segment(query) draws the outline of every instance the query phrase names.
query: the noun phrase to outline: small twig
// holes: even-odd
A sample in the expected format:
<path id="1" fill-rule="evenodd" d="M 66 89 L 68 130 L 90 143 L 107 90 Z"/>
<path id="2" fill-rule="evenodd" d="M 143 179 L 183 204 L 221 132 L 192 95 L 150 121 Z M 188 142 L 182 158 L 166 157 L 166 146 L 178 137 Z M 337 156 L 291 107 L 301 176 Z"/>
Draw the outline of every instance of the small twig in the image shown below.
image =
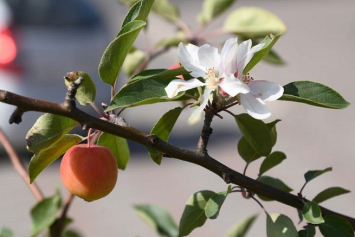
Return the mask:
<path id="1" fill-rule="evenodd" d="M 300 195 L 302 195 L 302 192 L 305 187 L 307 183 L 306 181 L 305 184 L 304 184 L 299 192 Z"/>
<path id="2" fill-rule="evenodd" d="M 257 202 L 259 206 L 263 209 L 266 214 L 268 213 L 264 207 L 258 199 L 256 199 L 253 195 L 249 196 L 256 202 Z"/>
<path id="3" fill-rule="evenodd" d="M 209 39 L 220 35 L 229 33 L 228 31 L 223 28 L 219 28 L 217 29 L 216 29 L 212 31 L 208 32 L 204 34 L 199 37 L 200 39 L 207 40 Z"/>
<path id="4" fill-rule="evenodd" d="M 95 104 L 96 103 L 91 103 L 90 105 L 92 106 L 99 115 L 105 118 L 109 119 L 109 115 L 104 112 L 98 108 Z"/>
<path id="5" fill-rule="evenodd" d="M 226 109 L 224 109 L 222 110 L 228 113 L 234 117 L 236 115 L 230 111 Z"/>
<path id="6" fill-rule="evenodd" d="M 248 167 L 250 163 L 248 162 L 247 162 L 244 169 L 243 174 L 244 175 L 246 175 L 246 172 Z"/>
<path id="7" fill-rule="evenodd" d="M 178 20 L 174 22 L 175 24 L 176 25 L 183 30 L 186 36 L 191 36 L 192 34 L 190 29 L 187 25 L 186 23 L 179 19 L 180 20 Z"/>
<path id="8" fill-rule="evenodd" d="M 116 116 L 120 116 L 120 114 L 127 108 L 124 108 L 122 109 L 118 112 Z"/>
<path id="9" fill-rule="evenodd" d="M 49 236 L 54 237 L 60 237 L 62 236 L 66 221 L 68 211 L 71 204 L 73 200 L 74 196 L 73 194 L 69 194 L 67 198 L 63 207 L 62 212 L 60 216 L 52 225 L 50 229 L 51 235 Z"/>
<path id="10" fill-rule="evenodd" d="M 146 55 L 145 59 L 136 69 L 132 74 L 133 76 L 136 75 L 142 71 L 146 68 L 150 61 L 162 54 L 168 51 L 170 49 L 167 47 L 165 47 L 158 50 L 154 51 L 150 53 L 146 53 Z"/>
<path id="11" fill-rule="evenodd" d="M 0 129 L 0 140 L 4 147 L 15 169 L 20 175 L 23 179 L 34 195 L 38 201 L 44 200 L 43 199 L 43 195 L 41 191 L 35 182 L 30 183 L 30 178 L 27 172 L 23 163 L 19 157 L 11 144 L 9 140 L 1 128 Z"/>
<path id="12" fill-rule="evenodd" d="M 228 105 L 221 109 L 220 111 L 225 110 L 235 105 L 239 104 L 239 100 L 238 102 L 235 102 Z"/>

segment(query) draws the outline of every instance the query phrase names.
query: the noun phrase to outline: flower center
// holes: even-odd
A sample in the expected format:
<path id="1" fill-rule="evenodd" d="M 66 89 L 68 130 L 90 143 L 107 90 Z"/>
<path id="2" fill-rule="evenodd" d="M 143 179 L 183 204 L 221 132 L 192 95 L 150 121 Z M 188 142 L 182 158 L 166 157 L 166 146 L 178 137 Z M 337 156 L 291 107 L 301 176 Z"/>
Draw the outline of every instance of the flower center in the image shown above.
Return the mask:
<path id="1" fill-rule="evenodd" d="M 255 79 L 249 75 L 251 74 L 248 73 L 244 75 L 243 75 L 241 79 L 240 79 L 243 83 L 247 84 L 251 81 Z"/>
<path id="2" fill-rule="evenodd" d="M 206 85 L 208 88 L 212 88 L 216 89 L 218 86 L 220 80 L 219 79 L 217 74 L 216 76 L 216 73 L 214 69 L 214 67 L 210 68 L 209 67 L 206 71 L 206 77 L 207 77 L 206 81 Z"/>

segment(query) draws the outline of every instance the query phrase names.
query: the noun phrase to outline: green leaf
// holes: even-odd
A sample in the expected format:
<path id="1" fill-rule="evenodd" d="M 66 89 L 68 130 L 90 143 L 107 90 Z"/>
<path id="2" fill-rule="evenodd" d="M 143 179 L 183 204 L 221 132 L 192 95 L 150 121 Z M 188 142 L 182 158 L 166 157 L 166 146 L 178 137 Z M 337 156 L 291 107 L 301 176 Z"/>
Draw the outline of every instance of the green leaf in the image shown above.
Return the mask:
<path id="1" fill-rule="evenodd" d="M 318 194 L 316 196 L 313 200 L 315 202 L 319 204 L 320 203 L 334 197 L 344 194 L 349 193 L 350 191 L 340 187 L 331 187 L 324 190 Z"/>
<path id="2" fill-rule="evenodd" d="M 264 37 L 269 34 L 274 34 L 274 35 L 282 33 L 286 31 L 286 27 L 279 17 L 272 13 L 264 9 L 256 7 L 242 7 L 230 14 L 226 20 L 224 24 L 224 28 L 229 31 L 237 34 L 245 38 L 257 38 Z"/>
<path id="3" fill-rule="evenodd" d="M 83 81 L 78 88 L 75 97 L 81 105 L 85 106 L 93 103 L 95 99 L 96 93 L 96 87 L 93 81 L 90 76 L 86 73 L 82 71 L 74 71 L 76 72 L 71 72 L 66 75 L 64 79 L 65 84 L 68 88 L 69 87 L 71 82 L 75 82 L 79 77 L 83 77 L 84 79 Z"/>
<path id="4" fill-rule="evenodd" d="M 178 236 L 179 232 L 178 233 L 178 228 L 175 222 L 169 212 L 168 212 L 164 209 L 158 206 L 154 205 L 134 205 L 134 208 L 137 214 L 152 228 L 161 236 L 174 237 Z"/>
<path id="5" fill-rule="evenodd" d="M 97 145 L 103 146 L 107 148 L 111 151 L 115 158 L 117 163 L 118 168 L 124 170 L 130 158 L 130 152 L 128 144 L 126 139 L 113 135 L 108 133 L 102 132 L 98 139 Z"/>
<path id="6" fill-rule="evenodd" d="M 277 151 L 275 151 L 265 158 L 265 159 L 262 163 L 260 167 L 259 173 L 259 177 L 267 171 L 281 163 L 285 158 L 286 160 L 286 156 L 283 152 Z"/>
<path id="7" fill-rule="evenodd" d="M 282 120 L 277 119 L 277 120 L 274 121 L 270 123 L 266 124 L 270 131 L 271 137 L 271 143 L 272 147 L 276 144 L 277 140 L 277 135 L 276 124 Z"/>
<path id="8" fill-rule="evenodd" d="M 163 80 L 159 78 L 153 77 L 145 79 L 135 80 L 121 88 L 112 100 L 106 111 L 109 111 L 120 108 L 132 107 L 147 104 L 151 104 L 160 102 L 164 102 L 177 100 L 183 96 L 185 92 L 181 93 L 177 96 L 173 98 L 168 98 L 166 93 L 165 88 L 174 78 L 170 80 Z"/>
<path id="9" fill-rule="evenodd" d="M 199 15 L 198 18 L 199 22 L 203 23 L 207 23 L 211 21 L 214 18 L 218 16 L 228 9 L 235 1 L 236 0 L 205 0 L 203 4 L 202 11 Z"/>
<path id="10" fill-rule="evenodd" d="M 129 23 L 135 20 L 147 21 L 146 20 L 149 14 L 151 8 L 154 3 L 154 0 L 140 0 L 133 4 L 134 1 L 130 1 L 130 5 L 132 2 L 133 6 L 130 9 L 123 22 L 122 27 L 122 28 Z"/>
<path id="11" fill-rule="evenodd" d="M 267 126 L 263 121 L 259 120 L 253 118 L 247 114 L 241 114 L 235 116 L 236 121 L 239 127 L 239 128 L 247 141 L 253 149 L 261 155 L 266 156 L 270 154 L 272 148 L 270 131 Z"/>
<path id="12" fill-rule="evenodd" d="M 248 231 L 258 216 L 258 214 L 254 214 L 245 218 L 234 225 L 228 232 L 225 236 L 226 237 L 245 237 Z"/>
<path id="13" fill-rule="evenodd" d="M 14 235 L 12 231 L 10 229 L 2 227 L 1 229 L 0 227 L 0 237 L 13 237 Z"/>
<path id="14" fill-rule="evenodd" d="M 290 218 L 282 214 L 275 213 L 271 213 L 273 214 L 267 215 L 267 237 L 298 237 L 298 234 L 295 226 Z"/>
<path id="15" fill-rule="evenodd" d="M 74 134 L 66 134 L 59 140 L 40 153 L 35 154 L 31 159 L 30 162 L 28 170 L 29 170 L 30 182 L 32 183 L 35 179 L 44 169 L 58 158 L 63 154 L 71 147 L 77 144 L 83 140 L 84 138 L 78 135 Z"/>
<path id="16" fill-rule="evenodd" d="M 171 132 L 176 122 L 182 111 L 182 107 L 177 107 L 177 108 L 170 110 L 162 116 L 154 126 L 152 130 L 151 129 L 151 134 L 153 134 L 157 136 L 161 139 L 165 141 L 168 141 Z M 159 151 L 151 147 L 147 147 L 150 156 L 155 163 L 160 164 L 161 164 L 162 158 L 162 153 Z"/>
<path id="17" fill-rule="evenodd" d="M 179 37 L 166 37 L 168 38 L 164 38 L 158 42 L 155 46 L 157 48 L 165 48 L 176 47 L 181 43 L 179 42 L 187 43 L 186 39 Z"/>
<path id="18" fill-rule="evenodd" d="M 205 215 L 210 219 L 216 219 L 218 216 L 221 208 L 227 196 L 231 191 L 231 185 L 229 185 L 227 190 L 223 192 L 220 192 L 211 197 L 208 201 L 205 208 Z"/>
<path id="19" fill-rule="evenodd" d="M 270 50 L 262 59 L 266 62 L 270 63 L 274 65 L 285 65 L 286 63 L 274 50 Z"/>
<path id="20" fill-rule="evenodd" d="M 303 216 L 306 220 L 312 224 L 320 224 L 324 222 L 324 220 L 321 213 L 321 210 L 317 203 L 313 202 L 308 202 L 304 204 L 302 211 Z"/>
<path id="21" fill-rule="evenodd" d="M 139 50 L 135 50 L 132 52 L 128 53 L 126 58 L 122 66 L 123 70 L 126 74 L 126 75 L 131 76 L 135 71 L 143 62 L 145 58 L 145 54 L 143 51 Z"/>
<path id="22" fill-rule="evenodd" d="M 314 237 L 316 235 L 316 231 L 314 226 L 310 225 L 307 225 L 304 230 L 300 230 L 298 233 L 299 237 Z"/>
<path id="23" fill-rule="evenodd" d="M 77 232 L 73 230 L 65 230 L 64 234 L 63 232 L 63 237 L 81 237 L 81 235 Z"/>
<path id="24" fill-rule="evenodd" d="M 277 35 L 273 36 L 275 35 L 266 36 L 260 43 L 264 43 L 265 44 L 262 49 L 255 53 L 252 58 L 249 62 L 244 69 L 243 73 L 245 74 L 251 70 L 264 56 L 268 54 L 273 46 L 281 36 L 281 34 L 277 34 Z"/>
<path id="25" fill-rule="evenodd" d="M 306 172 L 304 176 L 306 181 L 306 183 L 310 182 L 310 181 L 319 176 L 329 171 L 332 171 L 332 167 L 329 167 L 323 170 L 313 170 Z"/>
<path id="26" fill-rule="evenodd" d="M 207 219 L 206 215 L 205 214 L 205 208 L 209 199 L 216 194 L 215 192 L 207 190 L 203 190 L 195 193 L 189 198 L 187 202 L 181 218 L 180 220 L 179 231 L 179 236 L 186 236 L 188 235 L 196 228 L 203 226 L 203 225 Z"/>
<path id="27" fill-rule="evenodd" d="M 37 154 L 47 149 L 59 140 L 67 133 L 76 126 L 78 125 L 78 122 L 69 118 L 57 115 L 46 113 L 38 118 L 38 119 L 29 131 L 26 136 L 27 149 L 31 152 Z"/>
<path id="28" fill-rule="evenodd" d="M 260 158 L 262 156 L 252 148 L 246 140 L 244 136 L 239 140 L 238 145 L 238 152 L 239 154 L 243 159 L 246 163 L 250 163 Z"/>
<path id="29" fill-rule="evenodd" d="M 37 235 L 42 231 L 50 226 L 55 222 L 57 215 L 58 211 L 60 210 L 61 204 L 61 197 L 58 191 L 54 196 L 47 198 L 46 198 L 39 202 L 32 208 L 30 212 L 32 220 L 31 235 L 31 236 L 35 236 Z"/>
<path id="30" fill-rule="evenodd" d="M 284 86 L 284 94 L 279 100 L 298 102 L 320 107 L 328 108 L 333 109 L 342 109 L 347 107 L 351 104 L 345 100 L 339 93 L 332 89 L 322 84 L 314 82 L 308 81 L 295 81 L 297 82 L 292 82 Z"/>
<path id="31" fill-rule="evenodd" d="M 287 192 L 291 192 L 293 190 L 289 187 L 283 182 L 279 179 L 268 176 L 262 176 L 257 180 L 259 181 L 266 184 L 283 191 Z M 259 195 L 258 196 L 259 198 L 265 201 L 271 201 L 273 200 L 266 197 Z"/>
<path id="32" fill-rule="evenodd" d="M 323 224 L 319 225 L 319 229 L 321 233 L 322 233 L 324 237 L 335 237 L 333 236 L 340 237 L 354 237 L 354 230 L 350 223 L 346 220 L 340 217 L 336 216 L 325 216 L 324 219 L 325 222 Z"/>
<path id="33" fill-rule="evenodd" d="M 126 24 L 121 30 L 118 37 L 117 37 L 109 44 L 104 53 L 101 59 L 99 66 L 99 74 L 102 80 L 107 84 L 114 85 L 123 63 L 130 49 L 143 26 L 147 24 L 143 21 L 133 21 Z"/>
<path id="34" fill-rule="evenodd" d="M 167 0 L 155 0 L 155 3 L 153 4 L 152 11 L 157 14 L 161 16 L 167 20 L 171 22 L 175 22 L 179 20 L 179 10 L 177 6 L 171 3 Z"/>
<path id="35" fill-rule="evenodd" d="M 145 70 L 134 76 L 129 82 L 130 83 L 140 80 L 152 78 L 163 79 L 176 79 L 177 76 L 182 75 L 186 75 L 189 73 L 182 67 L 178 67 L 180 68 L 172 69 L 151 69 Z"/>

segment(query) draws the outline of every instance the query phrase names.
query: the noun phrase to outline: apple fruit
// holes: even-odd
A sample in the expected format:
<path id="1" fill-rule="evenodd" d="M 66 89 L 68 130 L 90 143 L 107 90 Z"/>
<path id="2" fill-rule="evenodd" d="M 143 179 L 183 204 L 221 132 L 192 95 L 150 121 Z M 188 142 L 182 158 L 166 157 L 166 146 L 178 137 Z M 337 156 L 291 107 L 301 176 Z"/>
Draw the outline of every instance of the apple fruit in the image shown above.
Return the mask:
<path id="1" fill-rule="evenodd" d="M 66 152 L 62 159 L 60 167 L 60 173 L 62 181 L 67 190 L 73 194 L 87 201 L 93 201 L 101 198 L 109 194 L 115 186 L 117 179 L 118 171 L 116 159 L 110 151 L 110 150 L 103 146 L 83 144 L 79 144 L 72 147 Z"/>

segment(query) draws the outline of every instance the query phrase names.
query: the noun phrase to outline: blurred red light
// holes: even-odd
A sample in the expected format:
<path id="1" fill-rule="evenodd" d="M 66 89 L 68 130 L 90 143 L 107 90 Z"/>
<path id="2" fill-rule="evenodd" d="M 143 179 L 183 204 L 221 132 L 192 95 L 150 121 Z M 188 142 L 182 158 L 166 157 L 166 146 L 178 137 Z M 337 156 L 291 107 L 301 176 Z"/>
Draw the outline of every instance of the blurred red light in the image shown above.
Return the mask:
<path id="1" fill-rule="evenodd" d="M 7 30 L 0 32 L 0 65 L 3 65 L 11 63 L 16 57 L 17 51 L 16 44 L 11 34 L 8 30 Z"/>

